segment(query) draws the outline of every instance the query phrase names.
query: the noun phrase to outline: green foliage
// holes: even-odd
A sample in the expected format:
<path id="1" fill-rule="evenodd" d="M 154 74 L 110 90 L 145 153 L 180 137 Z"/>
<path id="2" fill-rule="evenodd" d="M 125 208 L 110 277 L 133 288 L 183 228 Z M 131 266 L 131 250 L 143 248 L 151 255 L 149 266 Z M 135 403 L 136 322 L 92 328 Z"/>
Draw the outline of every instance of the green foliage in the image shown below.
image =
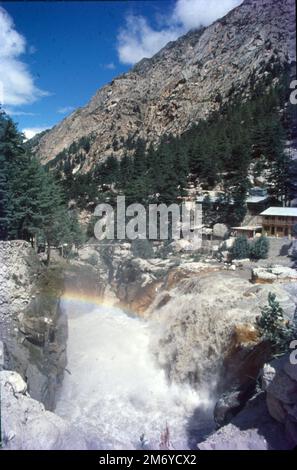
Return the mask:
<path id="1" fill-rule="evenodd" d="M 101 185 L 105 184 L 106 185 L 110 185 L 113 183 L 117 182 L 119 178 L 119 163 L 117 159 L 113 156 L 109 156 L 106 160 L 106 161 L 97 166 L 94 172 L 94 178 L 97 183 L 97 184 Z"/>
<path id="2" fill-rule="evenodd" d="M 33 238 L 46 241 L 48 248 L 48 262 L 50 259 L 50 246 L 63 243 L 79 245 L 82 240 L 82 235 L 76 214 L 67 210 L 62 189 L 57 183 L 53 174 L 48 172 L 23 146 L 23 137 L 17 130 L 12 120 L 2 113 L 0 119 L 0 161 L 1 165 L 0 194 L 1 198 L 0 207 L 0 219 L 1 225 L 0 234 L 2 239 L 24 239 L 33 242 Z"/>
<path id="3" fill-rule="evenodd" d="M 257 326 L 262 337 L 270 342 L 273 355 L 285 354 L 289 349 L 290 342 L 296 337 L 296 326 L 284 319 L 284 313 L 282 308 L 276 299 L 276 295 L 270 292 L 268 296 L 268 305 L 263 308 L 261 312 L 261 316 L 257 319 Z"/>
<path id="4" fill-rule="evenodd" d="M 263 259 L 267 259 L 269 251 L 270 244 L 268 238 L 264 236 L 260 236 L 262 237 L 258 238 L 251 244 L 250 249 L 250 255 L 251 259 L 258 260 Z"/>
<path id="5" fill-rule="evenodd" d="M 245 259 L 249 258 L 250 252 L 249 244 L 248 241 L 247 237 L 243 236 L 236 238 L 233 246 L 231 250 L 232 258 L 235 259 Z"/>
<path id="6" fill-rule="evenodd" d="M 13 196 L 12 193 L 12 186 L 17 187 L 14 175 L 16 172 L 19 177 L 21 171 L 26 167 L 27 159 L 24 148 L 22 144 L 22 136 L 18 132 L 15 125 L 11 119 L 2 112 L 0 110 L 0 235 L 2 239 L 8 238 L 10 234 L 10 215 Z"/>
<path id="7" fill-rule="evenodd" d="M 269 241 L 267 237 L 263 236 L 254 240 L 249 242 L 246 236 L 241 236 L 236 238 L 233 246 L 230 251 L 233 259 L 245 259 L 250 258 L 254 260 L 267 259 L 269 251 Z"/>
<path id="8" fill-rule="evenodd" d="M 75 199 L 79 207 L 90 209 L 103 198 L 113 198 L 117 193 L 124 194 L 128 204 L 135 202 L 146 205 L 151 202 L 171 204 L 179 201 L 186 193 L 188 182 L 198 180 L 204 189 L 213 189 L 216 184 L 220 183 L 224 189 L 224 195 L 215 207 L 208 207 L 206 218 L 209 223 L 225 223 L 231 226 L 240 225 L 246 214 L 246 198 L 249 187 L 248 173 L 253 162 L 254 173 L 260 175 L 263 170 L 269 170 L 272 195 L 286 203 L 292 191 L 292 185 L 288 178 L 290 159 L 284 151 L 285 141 L 289 134 L 295 109 L 284 104 L 288 101 L 288 74 L 273 61 L 269 66 L 267 77 L 260 85 L 255 76 L 251 76 L 250 82 L 252 94 L 249 100 L 245 102 L 238 100 L 235 84 L 231 90 L 229 105 L 223 104 L 218 93 L 216 100 L 221 106 L 221 110 L 194 125 L 180 137 L 164 136 L 157 147 L 149 146 L 141 139 L 137 139 L 132 134 L 123 142 L 126 153 L 120 161 L 113 156 L 109 156 L 87 175 L 72 174 L 73 166 L 83 161 L 90 148 L 94 136 L 84 137 L 57 156 L 58 170 L 62 176 L 62 183 L 68 199 Z M 278 85 L 273 85 L 273 79 L 276 75 L 279 79 Z M 117 150 L 119 143 L 116 138 L 112 145 Z"/>

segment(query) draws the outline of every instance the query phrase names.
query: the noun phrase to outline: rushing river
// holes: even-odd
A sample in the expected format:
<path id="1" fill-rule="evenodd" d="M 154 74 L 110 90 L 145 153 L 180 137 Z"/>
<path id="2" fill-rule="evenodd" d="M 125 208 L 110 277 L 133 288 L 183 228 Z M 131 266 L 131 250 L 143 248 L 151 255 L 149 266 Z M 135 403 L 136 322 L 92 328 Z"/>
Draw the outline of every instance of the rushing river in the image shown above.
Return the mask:
<path id="1" fill-rule="evenodd" d="M 150 336 L 152 332 L 148 323 L 137 318 L 128 316 L 121 310 L 111 307 L 102 307 L 79 313 L 72 311 L 71 306 L 66 306 L 69 324 L 68 353 L 68 363 L 62 388 L 55 412 L 71 422 L 86 438 L 90 449 L 159 449 L 167 429 L 166 441 L 170 448 L 179 449 L 189 449 L 203 432 L 210 427 L 210 404 L 207 396 L 201 396 L 188 385 L 169 384 L 163 370 L 158 367 L 150 348 Z"/>

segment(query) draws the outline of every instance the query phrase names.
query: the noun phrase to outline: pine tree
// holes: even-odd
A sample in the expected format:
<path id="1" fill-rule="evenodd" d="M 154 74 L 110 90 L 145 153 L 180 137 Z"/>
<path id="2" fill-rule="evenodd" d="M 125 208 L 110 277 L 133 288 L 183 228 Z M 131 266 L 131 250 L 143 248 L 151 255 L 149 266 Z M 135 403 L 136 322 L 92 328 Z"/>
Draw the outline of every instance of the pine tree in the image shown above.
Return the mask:
<path id="1" fill-rule="evenodd" d="M 1 212 L 1 236 L 10 239 L 23 239 L 33 242 L 38 237 L 42 237 L 47 243 L 47 260 L 50 261 L 50 254 L 51 246 L 59 244 L 64 241 L 78 242 L 79 233 L 78 222 L 70 216 L 64 201 L 64 197 L 61 186 L 56 181 L 54 175 L 50 173 L 33 157 L 24 149 L 22 136 L 17 130 L 10 118 L 0 115 L 0 153 L 1 171 L 0 186 L 1 202 L 0 206 Z"/>
<path id="2" fill-rule="evenodd" d="M 231 252 L 233 259 L 245 259 L 249 258 L 249 246 L 247 238 L 245 236 L 241 236 L 241 237 L 236 238 L 233 246 Z"/>
<path id="3" fill-rule="evenodd" d="M 261 238 L 256 239 L 253 243 L 250 248 L 250 256 L 251 258 L 256 260 L 265 259 L 268 257 L 269 249 L 269 241 L 267 237 L 263 236 L 259 237 Z"/>
<path id="4" fill-rule="evenodd" d="M 21 171 L 26 167 L 27 161 L 27 157 L 22 143 L 23 139 L 22 135 L 17 130 L 15 125 L 11 119 L 2 112 L 0 115 L 0 163 L 1 167 L 0 188 L 0 227 L 1 238 L 6 239 L 10 234 L 9 206 L 11 208 L 13 197 L 11 188 L 15 183 L 16 178 L 19 177 L 19 183 L 21 183 Z"/>
<path id="5" fill-rule="evenodd" d="M 270 292 L 268 296 L 268 305 L 263 308 L 261 312 L 261 316 L 257 319 L 257 326 L 262 337 L 270 342 L 273 354 L 277 355 L 286 353 L 292 340 L 295 338 L 297 333 L 296 326 L 285 320 L 283 310 L 279 303 L 276 299 L 276 295 Z"/>
<path id="6" fill-rule="evenodd" d="M 145 142 L 141 139 L 139 138 L 136 144 L 136 147 L 133 159 L 133 174 L 134 178 L 138 178 L 146 174 L 147 169 L 146 154 Z"/>
<path id="7" fill-rule="evenodd" d="M 162 141 L 158 148 L 151 159 L 150 166 L 150 177 L 152 184 L 152 191 L 154 202 L 169 204 L 177 201 L 178 193 L 178 179 L 174 165 L 174 158 L 172 150 L 168 144 L 168 136 L 162 140 Z"/>
<path id="8" fill-rule="evenodd" d="M 132 158 L 125 154 L 121 160 L 119 166 L 119 178 L 117 186 L 125 192 L 125 188 L 127 184 L 132 177 L 133 173 L 133 163 Z"/>

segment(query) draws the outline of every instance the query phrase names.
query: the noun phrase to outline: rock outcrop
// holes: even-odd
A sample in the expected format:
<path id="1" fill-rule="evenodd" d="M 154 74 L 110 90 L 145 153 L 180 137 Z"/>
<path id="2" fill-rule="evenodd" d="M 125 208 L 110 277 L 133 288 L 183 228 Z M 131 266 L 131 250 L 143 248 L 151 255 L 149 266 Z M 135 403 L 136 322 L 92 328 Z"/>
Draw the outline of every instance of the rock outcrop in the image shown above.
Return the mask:
<path id="1" fill-rule="evenodd" d="M 221 266 L 216 261 L 204 262 L 194 262 L 190 255 L 184 258 L 172 256 L 167 259 L 157 257 L 146 259 L 134 256 L 129 243 L 111 245 L 107 249 L 99 245 L 86 245 L 78 251 L 78 260 L 71 264 L 79 269 L 88 269 L 89 277 L 93 277 L 93 281 L 89 282 L 89 286 L 77 286 L 77 290 L 92 291 L 99 297 L 103 298 L 117 306 L 141 316 L 149 316 L 156 306 L 155 301 L 161 292 L 166 292 L 172 289 L 182 280 L 195 276 L 221 270 Z M 97 277 L 97 287 L 94 286 L 94 272 Z M 82 270 L 79 278 L 84 277 Z"/>
<path id="2" fill-rule="evenodd" d="M 63 273 L 60 267 L 55 266 L 45 270 L 34 251 L 29 244 L 23 241 L 12 241 L 8 242 L 0 242 L 0 340 L 3 344 L 4 353 L 3 368 L 17 371 L 26 380 L 29 392 L 32 397 L 42 402 L 48 409 L 52 409 L 55 404 L 56 392 L 62 380 L 66 362 L 67 321 L 60 307 L 60 298 L 64 285 Z"/>
<path id="3" fill-rule="evenodd" d="M 198 444 L 198 450 L 286 450 L 291 448 L 285 437 L 283 426 L 276 422 L 269 414 L 265 401 L 264 394 L 257 396 L 250 400 L 242 412 L 233 419 L 231 423 L 221 428 L 211 435 L 204 441 Z"/>
<path id="4" fill-rule="evenodd" d="M 274 265 L 270 267 L 260 267 L 252 269 L 252 278 L 253 282 L 258 283 L 263 283 L 284 282 L 286 283 L 291 282 L 297 282 L 297 272 L 295 269 L 288 267 Z"/>
<path id="5" fill-rule="evenodd" d="M 31 398 L 27 392 L 27 385 L 20 375 L 15 372 L 9 371 L 0 371 L 1 403 L 1 428 L 2 448 L 7 450 L 86 450 L 87 447 L 84 438 L 77 429 L 55 414 L 46 410 L 43 404 Z"/>
<path id="6" fill-rule="evenodd" d="M 275 362 L 270 365 L 269 377 L 267 377 L 267 369 L 263 376 L 266 378 L 265 388 L 266 392 L 266 403 L 270 414 L 275 420 L 284 425 L 286 438 L 292 447 L 297 446 L 297 364 L 292 362 L 294 354 L 296 363 L 296 354 L 294 353 L 291 358 L 287 356 Z"/>
<path id="7" fill-rule="evenodd" d="M 285 289 L 285 284 L 261 285 L 251 285 L 249 281 L 244 279 L 236 272 L 221 271 L 208 273 L 193 274 L 187 279 L 182 280 L 170 291 L 163 291 L 151 306 L 154 335 L 154 348 L 158 360 L 173 381 L 187 381 L 199 387 L 204 383 L 216 393 L 234 389 L 247 390 L 251 378 L 254 383 L 263 365 L 267 360 L 269 355 L 266 346 L 259 337 L 254 327 L 256 317 L 260 314 L 262 307 L 266 306 L 269 292 L 274 292 L 284 311 L 286 318 L 293 320 L 296 306 L 296 286 L 290 290 Z M 165 295 L 169 296 L 162 302 Z"/>
<path id="8" fill-rule="evenodd" d="M 130 71 L 116 78 L 112 82 L 101 88 L 86 106 L 77 110 L 49 131 L 41 135 L 32 142 L 33 147 L 43 163 L 51 163 L 56 166 L 66 158 L 61 152 L 72 145 L 67 157 L 75 171 L 87 171 L 99 161 L 112 154 L 119 157 L 140 137 L 147 142 L 157 143 L 162 135 L 167 134 L 179 135 L 195 123 L 208 116 L 237 95 L 244 99 L 249 97 L 252 84 L 266 78 L 269 73 L 295 60 L 295 20 L 294 0 L 245 0 L 241 5 L 208 27 L 192 31 L 166 46 L 151 59 L 143 59 Z"/>
<path id="9" fill-rule="evenodd" d="M 292 363 L 292 357 L 287 355 L 264 366 L 261 379 L 262 387 L 262 391 L 249 400 L 243 410 L 227 425 L 222 427 L 217 431 L 208 437 L 205 441 L 198 444 L 199 450 L 281 450 L 294 448 L 297 444 L 297 365 Z M 226 402 L 226 406 L 231 403 Z"/>

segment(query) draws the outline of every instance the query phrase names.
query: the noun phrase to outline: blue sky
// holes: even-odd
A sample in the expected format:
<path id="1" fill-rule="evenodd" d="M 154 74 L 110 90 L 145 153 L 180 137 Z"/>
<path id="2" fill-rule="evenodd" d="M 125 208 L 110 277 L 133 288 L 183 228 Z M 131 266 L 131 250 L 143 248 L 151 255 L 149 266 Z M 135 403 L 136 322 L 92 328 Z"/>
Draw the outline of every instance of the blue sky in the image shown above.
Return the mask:
<path id="1" fill-rule="evenodd" d="M 150 57 L 169 41 L 173 40 L 191 28 L 202 24 L 207 25 L 240 3 L 240 0 L 220 0 L 220 8 L 216 0 L 139 0 L 133 1 L 55 2 L 0 2 L 0 83 L 0 99 L 3 107 L 19 124 L 19 128 L 26 131 L 28 136 L 32 136 L 35 132 L 52 126 L 76 108 L 85 104 L 95 94 L 96 90 L 116 76 L 126 71 L 136 62 L 145 56 Z"/>

